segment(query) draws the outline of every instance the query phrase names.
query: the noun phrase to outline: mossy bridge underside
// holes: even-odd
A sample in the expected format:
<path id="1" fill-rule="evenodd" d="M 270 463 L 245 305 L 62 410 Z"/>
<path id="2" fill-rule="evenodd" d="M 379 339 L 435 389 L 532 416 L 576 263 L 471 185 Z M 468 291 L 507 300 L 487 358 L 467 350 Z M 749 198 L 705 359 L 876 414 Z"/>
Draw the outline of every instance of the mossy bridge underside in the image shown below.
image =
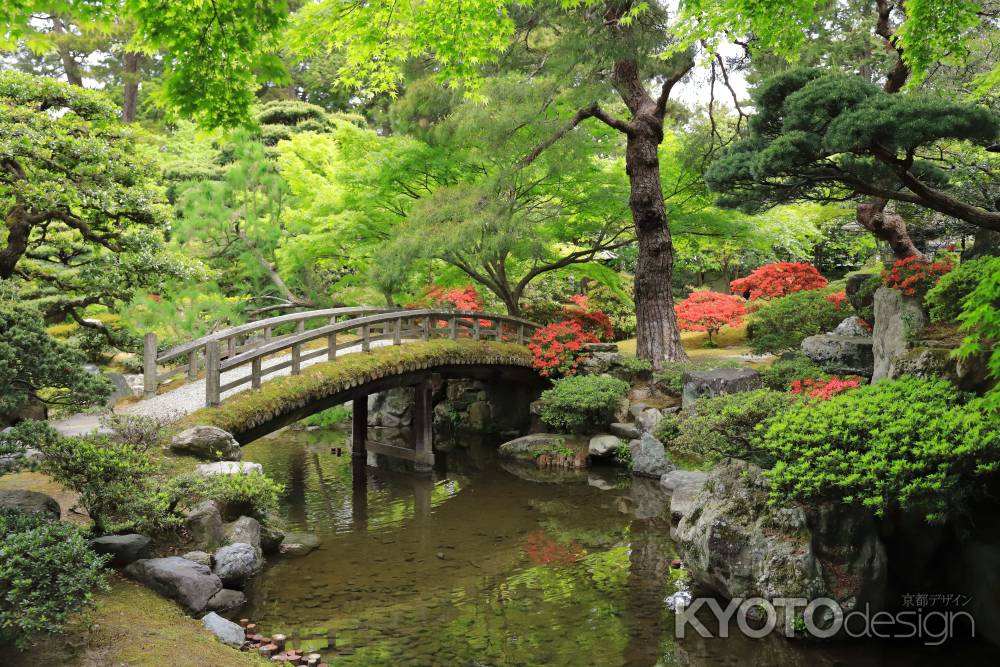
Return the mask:
<path id="1" fill-rule="evenodd" d="M 494 341 L 437 339 L 376 348 L 346 355 L 302 369 L 299 374 L 271 379 L 256 389 L 235 395 L 215 406 L 203 408 L 182 420 L 187 424 L 211 424 L 229 431 L 243 445 L 313 414 L 334 406 L 354 401 L 352 451 L 354 457 L 363 457 L 369 452 L 413 461 L 417 470 L 433 466 L 431 392 L 442 380 L 459 378 L 483 380 L 497 386 L 508 384 L 528 385 L 540 389 L 546 382 L 533 367 L 530 351 L 521 344 Z M 368 395 L 405 385 L 415 388 L 413 449 L 366 441 Z"/>

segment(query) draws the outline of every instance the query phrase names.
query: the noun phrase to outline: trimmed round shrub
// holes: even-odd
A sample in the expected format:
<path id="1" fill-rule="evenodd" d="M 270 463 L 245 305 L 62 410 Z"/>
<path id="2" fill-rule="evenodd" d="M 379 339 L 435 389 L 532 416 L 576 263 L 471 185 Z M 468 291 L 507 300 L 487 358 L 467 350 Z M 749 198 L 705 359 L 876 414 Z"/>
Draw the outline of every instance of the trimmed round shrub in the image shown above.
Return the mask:
<path id="1" fill-rule="evenodd" d="M 797 349 L 805 338 L 832 330 L 847 316 L 847 307 L 845 302 L 837 303 L 828 298 L 829 294 L 824 290 L 807 290 L 769 301 L 752 314 L 748 328 L 748 335 L 754 353 L 774 353 Z"/>
<path id="2" fill-rule="evenodd" d="M 690 410 L 678 418 L 664 419 L 658 427 L 656 435 L 664 443 L 672 459 L 692 465 L 713 464 L 725 458 L 732 457 L 748 460 L 766 467 L 773 463 L 773 459 L 760 448 L 758 429 L 769 420 L 789 408 L 796 400 L 786 392 L 762 389 L 697 400 Z"/>
<path id="3" fill-rule="evenodd" d="M 609 376 L 588 376 L 567 377 L 556 381 L 551 389 L 546 390 L 542 395 L 543 406 L 541 416 L 542 421 L 561 432 L 572 433 L 581 433 L 605 426 L 615 420 L 614 416 L 622 400 L 628 392 L 629 386 L 626 382 Z"/>
<path id="4" fill-rule="evenodd" d="M 94 592 L 109 589 L 103 567 L 109 557 L 97 554 L 91 550 L 80 529 L 74 525 L 47 520 L 39 515 L 0 510 L 0 640 L 13 642 L 22 647 L 33 634 L 61 632 L 70 616 L 91 604 Z"/>
<path id="5" fill-rule="evenodd" d="M 982 398 L 968 399 L 946 380 L 905 377 L 896 381 L 883 381 L 834 396 L 826 401 L 801 403 L 771 419 L 760 444 L 777 462 L 768 473 L 774 502 L 827 500 L 860 505 L 881 516 L 892 506 L 923 512 L 930 521 L 939 521 L 959 510 L 970 497 L 982 491 L 986 477 L 995 475 L 1000 467 L 1000 415 Z"/>

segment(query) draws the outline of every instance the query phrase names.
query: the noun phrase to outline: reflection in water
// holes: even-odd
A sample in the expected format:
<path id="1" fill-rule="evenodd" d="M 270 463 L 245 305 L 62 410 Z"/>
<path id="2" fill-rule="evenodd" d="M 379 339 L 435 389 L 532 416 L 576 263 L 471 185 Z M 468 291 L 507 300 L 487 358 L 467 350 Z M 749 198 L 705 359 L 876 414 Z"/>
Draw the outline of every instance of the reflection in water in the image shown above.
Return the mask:
<path id="1" fill-rule="evenodd" d="M 691 632 L 684 640 L 673 640 L 674 618 L 662 601 L 672 591 L 670 563 L 676 556 L 663 515 L 666 498 L 654 480 L 635 480 L 595 470 L 564 475 L 497 464 L 492 448 L 475 444 L 437 459 L 448 466 L 429 477 L 352 466 L 351 457 L 330 454 L 331 446 L 345 446 L 343 434 L 285 431 L 247 446 L 244 458 L 262 463 L 266 472 L 288 487 L 281 512 L 288 531 L 313 533 L 321 542 L 319 549 L 299 558 L 274 557 L 250 594 L 250 614 L 266 632 L 284 632 L 297 644 L 344 665 L 624 665 L 642 667 L 657 665 L 777 665 L 783 667 L 839 665 L 937 665 L 943 655 L 896 644 L 814 645 L 781 640 L 703 639 Z M 950 650 L 946 658 L 965 664 L 989 664 Z"/>

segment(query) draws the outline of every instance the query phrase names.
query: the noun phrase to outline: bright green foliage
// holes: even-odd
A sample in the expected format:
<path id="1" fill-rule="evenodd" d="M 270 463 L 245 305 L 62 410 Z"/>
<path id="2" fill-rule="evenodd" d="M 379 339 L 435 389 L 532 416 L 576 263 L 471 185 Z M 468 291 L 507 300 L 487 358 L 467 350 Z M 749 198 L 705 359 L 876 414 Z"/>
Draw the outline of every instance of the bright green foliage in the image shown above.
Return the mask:
<path id="1" fill-rule="evenodd" d="M 564 433 L 584 432 L 606 425 L 614 420 L 614 416 L 630 387 L 626 382 L 609 376 L 599 375 L 583 375 L 563 378 L 554 382 L 553 387 L 542 393 L 542 421 Z"/>
<path id="2" fill-rule="evenodd" d="M 941 520 L 961 507 L 963 501 L 979 492 L 986 477 L 996 473 L 1000 464 L 1000 415 L 982 398 L 967 400 L 947 381 L 904 377 L 896 381 L 883 381 L 838 395 L 826 401 L 797 405 L 771 421 L 763 437 L 762 447 L 778 461 L 769 474 L 774 499 L 780 503 L 791 499 L 807 501 L 830 500 L 862 505 L 881 516 L 891 507 L 902 507 L 925 513 L 929 520 Z"/>
<path id="3" fill-rule="evenodd" d="M 933 321 L 942 322 L 956 321 L 962 312 L 965 300 L 978 286 L 983 278 L 989 276 L 991 270 L 996 261 L 995 257 L 984 257 L 962 263 L 952 270 L 940 277 L 923 299 Z"/>
<path id="4" fill-rule="evenodd" d="M 775 361 L 772 365 L 759 371 L 765 386 L 773 390 L 787 392 L 790 388 L 791 383 L 795 380 L 825 380 L 829 378 L 829 374 L 803 354 L 798 353 L 793 355 L 783 356 Z"/>
<path id="5" fill-rule="evenodd" d="M 795 69 L 767 79 L 754 93 L 756 112 L 749 123 L 749 135 L 716 160 L 704 175 L 711 189 L 721 192 L 719 203 L 752 212 L 786 202 L 835 200 L 846 191 L 915 203 L 978 224 L 976 216 L 991 215 L 983 209 L 966 210 L 938 188 L 948 185 L 944 166 L 921 158 L 922 152 L 940 140 L 985 142 L 994 140 L 1000 130 L 1000 116 L 983 107 L 925 94 L 892 95 L 859 77 L 813 69 Z"/>
<path id="6" fill-rule="evenodd" d="M 25 647 L 33 635 L 44 633 L 60 633 L 72 615 L 92 605 L 94 592 L 109 589 L 103 567 L 108 558 L 91 550 L 79 527 L 55 521 L 37 514 L 24 514 L 4 509 L 0 513 L 0 642 L 15 641 L 19 647 Z"/>
<path id="7" fill-rule="evenodd" d="M 0 416 L 12 412 L 30 400 L 39 399 L 51 404 L 84 407 L 104 404 L 112 388 L 102 377 L 88 373 L 82 368 L 85 360 L 80 352 L 55 340 L 46 331 L 40 315 L 32 308 L 21 305 L 0 304 Z"/>
<path id="8" fill-rule="evenodd" d="M 805 338 L 830 331 L 848 315 L 845 307 L 839 307 L 828 299 L 829 290 L 807 290 L 769 301 L 752 314 L 748 327 L 748 334 L 752 348 L 755 353 L 774 353 L 797 349 Z"/>
<path id="9" fill-rule="evenodd" d="M 119 22 L 133 23 L 135 30 L 132 49 L 161 57 L 166 74 L 162 94 L 183 114 L 195 117 L 209 125 L 235 125 L 246 121 L 258 86 L 258 77 L 283 79 L 285 75 L 280 61 L 274 53 L 277 48 L 276 35 L 287 20 L 288 10 L 285 0 L 214 0 L 210 2 L 179 0 L 107 0 L 83 3 L 58 0 L 21 0 L 4 4 L 0 12 L 0 21 L 5 27 L 0 46 L 9 47 L 19 38 L 30 34 L 33 15 L 71 14 L 78 22 L 112 24 Z"/>
<path id="10" fill-rule="evenodd" d="M 19 456 L 28 448 L 33 448 L 41 450 L 53 443 L 60 437 L 46 422 L 35 420 L 24 420 L 13 426 L 0 431 L 0 456 L 14 455 Z"/>
<path id="11" fill-rule="evenodd" d="M 1000 379 L 1000 347 L 997 343 L 1000 339 L 1000 257 L 993 257 L 981 265 L 979 285 L 964 299 L 962 312 L 959 318 L 963 330 L 970 332 L 959 350 L 959 354 L 966 357 L 983 352 L 990 340 L 993 344 L 988 363 L 990 374 L 995 378 Z M 985 397 L 996 409 L 1000 409 L 1000 389 L 995 388 Z"/>
<path id="12" fill-rule="evenodd" d="M 707 39 L 714 46 L 722 36 L 736 36 L 754 35 L 751 43 L 756 52 L 772 51 L 793 61 L 814 35 L 830 4 L 826 2 L 815 0 L 683 0 L 678 32 L 685 37 L 685 44 Z M 921 82 L 934 63 L 940 59 L 962 57 L 967 53 L 964 40 L 969 30 L 982 21 L 978 0 L 907 0 L 898 37 L 904 60 L 912 71 L 915 84 Z M 876 17 L 872 11 L 872 25 Z"/>
<path id="13" fill-rule="evenodd" d="M 352 415 L 351 408 L 341 405 L 339 405 L 317 413 L 306 418 L 301 422 L 309 426 L 315 426 L 325 429 L 333 428 L 350 420 Z"/>
<path id="14" fill-rule="evenodd" d="M 167 347 L 200 337 L 212 331 L 245 321 L 245 305 L 238 297 L 227 297 L 216 283 L 200 282 L 194 285 L 175 283 L 168 284 L 163 294 L 143 296 L 134 300 L 126 312 L 127 319 L 137 331 L 156 333 L 160 347 Z"/>
<path id="15" fill-rule="evenodd" d="M 167 494 L 162 491 L 156 478 L 159 468 L 154 464 L 146 450 L 150 443 L 138 446 L 105 436 L 89 436 L 82 438 L 57 438 L 45 443 L 42 449 L 44 456 L 43 469 L 60 483 L 79 494 L 78 505 L 87 511 L 94 523 L 95 530 L 100 534 L 127 531 L 153 531 L 172 525 L 177 519 L 170 514 Z"/>
<path id="16" fill-rule="evenodd" d="M 657 436 L 664 444 L 669 454 L 677 459 L 702 465 L 715 463 L 724 458 L 733 457 L 751 461 L 766 466 L 771 462 L 770 456 L 762 451 L 756 431 L 761 426 L 790 407 L 795 399 L 785 391 L 761 390 L 742 392 L 697 400 L 691 410 L 657 430 Z"/>
<path id="17" fill-rule="evenodd" d="M 262 519 L 269 513 L 277 509 L 279 498 L 284 489 L 282 485 L 261 474 L 254 473 L 228 475 L 224 474 L 205 476 L 196 474 L 182 475 L 171 480 L 168 486 L 168 492 L 171 497 L 171 504 L 192 507 L 205 500 L 213 500 L 219 505 L 220 511 L 227 520 L 234 520 L 240 516 L 250 516 Z"/>
<path id="18" fill-rule="evenodd" d="M 683 362 L 674 362 L 665 364 L 663 370 L 656 373 L 654 377 L 658 388 L 675 395 L 680 395 L 683 391 L 683 375 L 688 372 L 725 368 L 742 368 L 743 364 L 738 361 L 730 360 L 702 359 Z"/>
<path id="19" fill-rule="evenodd" d="M 139 145 L 135 131 L 120 126 L 117 109 L 100 94 L 48 79 L 7 71 L 0 72 L 0 152 L 6 167 L 0 175 L 0 215 L 4 220 L 0 244 L 0 278 L 11 279 L 21 300 L 38 303 L 50 321 L 60 321 L 69 315 L 82 319 L 82 308 L 97 303 L 112 309 L 127 303 L 138 289 L 156 290 L 169 276 L 184 277 L 191 275 L 184 261 L 163 252 L 162 232 L 168 212 L 154 183 L 155 167 Z"/>

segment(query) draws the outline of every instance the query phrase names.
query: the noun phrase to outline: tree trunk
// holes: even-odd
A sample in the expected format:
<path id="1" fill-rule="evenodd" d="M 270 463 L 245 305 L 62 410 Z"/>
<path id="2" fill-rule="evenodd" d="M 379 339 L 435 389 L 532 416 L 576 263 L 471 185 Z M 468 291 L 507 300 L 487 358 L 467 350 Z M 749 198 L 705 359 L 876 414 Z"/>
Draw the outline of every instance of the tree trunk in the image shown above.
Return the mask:
<path id="1" fill-rule="evenodd" d="M 894 212 L 886 212 L 887 199 L 874 198 L 858 206 L 856 215 L 858 223 L 873 234 L 879 239 L 888 243 L 897 259 L 923 255 L 913 243 L 909 236 L 906 224 L 902 217 Z"/>
<path id="2" fill-rule="evenodd" d="M 81 70 L 68 45 L 63 38 L 57 38 L 56 42 L 57 50 L 63 65 L 67 81 L 69 84 L 83 87 L 83 82 Z M 52 16 L 52 33 L 59 35 L 68 35 L 61 18 L 57 16 Z"/>
<path id="3" fill-rule="evenodd" d="M 124 82 L 122 116 L 122 122 L 127 123 L 134 122 L 137 108 L 137 97 L 139 82 L 138 68 L 139 60 L 139 55 L 137 52 L 127 51 L 124 55 Z"/>
<path id="4" fill-rule="evenodd" d="M 664 361 L 686 360 L 687 356 L 682 346 L 675 313 L 671 286 L 674 254 L 663 198 L 658 159 L 658 147 L 662 137 L 662 121 L 638 117 L 635 129 L 627 134 L 626 167 L 630 182 L 629 202 L 639 246 L 634 287 L 637 322 L 637 357 L 650 360 L 655 370 L 662 369 Z"/>

